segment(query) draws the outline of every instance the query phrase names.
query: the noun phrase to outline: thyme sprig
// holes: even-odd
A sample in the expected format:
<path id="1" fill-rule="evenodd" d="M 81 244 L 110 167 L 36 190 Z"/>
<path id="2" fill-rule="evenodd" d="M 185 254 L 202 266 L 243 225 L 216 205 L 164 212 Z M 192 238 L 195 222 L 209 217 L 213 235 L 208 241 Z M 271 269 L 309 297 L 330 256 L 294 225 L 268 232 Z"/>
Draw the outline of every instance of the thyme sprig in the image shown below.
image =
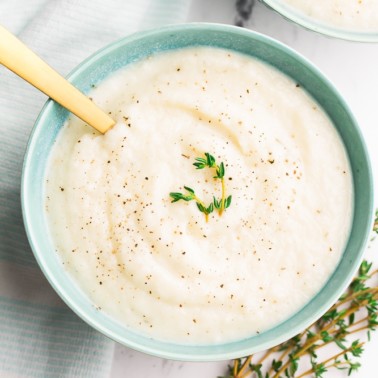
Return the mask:
<path id="1" fill-rule="evenodd" d="M 374 233 L 378 234 L 378 208 L 375 213 L 375 217 L 373 227 L 373 231 Z"/>
<path id="2" fill-rule="evenodd" d="M 215 169 L 215 176 L 212 177 L 215 179 L 219 179 L 221 183 L 222 192 L 220 200 L 213 196 L 213 200 L 208 206 L 196 195 L 194 190 L 187 186 L 183 186 L 187 193 L 185 194 L 178 192 L 172 192 L 169 194 L 172 199 L 172 203 L 179 201 L 179 200 L 190 201 L 195 200 L 197 207 L 200 212 L 204 213 L 206 222 L 208 221 L 208 217 L 216 208 L 220 217 L 223 214 L 224 210 L 228 208 L 231 204 L 232 198 L 231 194 L 226 198 L 226 190 L 224 177 L 225 175 L 225 167 L 223 161 L 218 165 L 215 158 L 210 153 L 206 152 L 203 157 L 199 157 L 195 158 L 195 162 L 193 164 L 197 169 L 201 169 L 208 168 Z"/>
<path id="3" fill-rule="evenodd" d="M 346 370 L 349 375 L 359 368 L 361 364 L 355 359 L 361 356 L 365 342 L 358 340 L 350 341 L 351 335 L 363 331 L 367 332 L 367 339 L 370 340 L 370 332 L 375 330 L 378 326 L 378 286 L 367 287 L 367 282 L 378 274 L 378 269 L 372 270 L 372 264 L 364 260 L 360 266 L 358 274 L 352 282 L 347 290 L 340 298 L 322 317 L 301 333 L 287 341 L 258 355 L 251 355 L 245 358 L 234 360 L 232 366 L 229 366 L 229 374 L 221 378 L 301 378 L 309 376 L 320 378 L 332 368 Z M 337 345 L 341 351 L 319 362 L 318 351 L 331 345 Z M 299 367 L 303 372 L 299 374 Z"/>

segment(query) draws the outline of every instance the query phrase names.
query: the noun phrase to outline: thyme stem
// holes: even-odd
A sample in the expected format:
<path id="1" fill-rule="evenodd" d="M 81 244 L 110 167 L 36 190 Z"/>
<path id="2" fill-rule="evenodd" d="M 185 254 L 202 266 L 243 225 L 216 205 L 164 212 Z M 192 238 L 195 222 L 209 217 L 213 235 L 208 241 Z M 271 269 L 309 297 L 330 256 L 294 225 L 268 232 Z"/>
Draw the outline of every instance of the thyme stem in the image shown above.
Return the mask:
<path id="1" fill-rule="evenodd" d="M 337 360 L 337 358 L 344 355 L 348 352 L 352 351 L 356 346 L 353 346 L 353 345 L 348 348 L 331 357 L 320 363 L 320 364 L 325 366 L 328 362 L 335 361 Z M 313 368 L 311 368 L 297 377 L 298 378 L 302 378 L 306 376 L 314 373 Z M 360 343 L 358 343 L 357 347 L 360 348 L 366 343 L 362 342 Z M 331 365 L 332 366 L 327 366 L 329 367 L 333 366 Z"/>
<path id="2" fill-rule="evenodd" d="M 225 208 L 225 204 L 226 192 L 224 178 L 223 176 L 221 179 L 221 182 L 222 193 L 221 200 L 221 204 L 218 214 L 219 212 L 219 216 L 222 216 L 223 212 Z"/>
<path id="3" fill-rule="evenodd" d="M 247 374 L 243 374 L 243 373 L 246 369 L 250 363 L 253 357 L 253 355 L 250 355 L 245 361 L 242 366 L 238 373 L 237 372 L 236 378 L 243 378 L 247 375 L 250 373 L 247 370 Z"/>

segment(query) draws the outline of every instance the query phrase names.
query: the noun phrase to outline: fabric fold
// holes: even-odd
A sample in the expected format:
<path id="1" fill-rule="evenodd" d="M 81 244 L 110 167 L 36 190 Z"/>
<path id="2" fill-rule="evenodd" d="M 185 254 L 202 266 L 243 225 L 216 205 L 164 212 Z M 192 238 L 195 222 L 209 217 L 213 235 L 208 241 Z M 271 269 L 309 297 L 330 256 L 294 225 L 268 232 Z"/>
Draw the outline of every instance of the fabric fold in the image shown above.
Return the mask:
<path id="1" fill-rule="evenodd" d="M 0 68 L 0 226 L 0 377 L 109 377 L 115 343 L 80 320 L 59 298 L 50 286 L 36 263 L 27 240 L 22 219 L 20 199 L 20 188 L 23 158 L 28 138 L 38 114 L 47 98 L 3 67 Z M 61 74 L 66 75 L 81 61 L 107 44 L 136 31 L 186 21 L 190 0 L 169 1 L 165 0 L 94 0 L 90 2 L 81 0 L 3 0 L 0 4 L 0 23 L 14 33 Z"/>

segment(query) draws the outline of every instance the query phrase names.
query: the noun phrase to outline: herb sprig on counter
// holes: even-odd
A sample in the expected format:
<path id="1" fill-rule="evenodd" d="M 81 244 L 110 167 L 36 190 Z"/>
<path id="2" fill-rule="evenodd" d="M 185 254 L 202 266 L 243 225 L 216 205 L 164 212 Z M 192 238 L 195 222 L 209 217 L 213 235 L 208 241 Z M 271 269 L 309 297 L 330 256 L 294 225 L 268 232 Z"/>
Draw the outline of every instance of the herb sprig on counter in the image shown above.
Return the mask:
<path id="1" fill-rule="evenodd" d="M 230 195 L 226 197 L 226 189 L 224 177 L 225 175 L 225 167 L 223 162 L 217 165 L 216 159 L 210 153 L 206 152 L 203 157 L 199 157 L 195 158 L 194 166 L 198 169 L 210 168 L 215 170 L 215 175 L 213 178 L 221 181 L 221 198 L 217 199 L 214 195 L 213 198 L 213 202 L 207 205 L 200 199 L 198 197 L 193 189 L 187 186 L 183 186 L 187 193 L 185 194 L 178 192 L 172 192 L 169 194 L 172 199 L 172 203 L 176 202 L 180 200 L 186 201 L 190 201 L 195 200 L 197 207 L 200 212 L 204 213 L 206 221 L 208 221 L 208 216 L 217 208 L 219 216 L 222 216 L 224 210 L 228 208 L 231 204 L 232 196 Z"/>
<path id="2" fill-rule="evenodd" d="M 373 227 L 373 231 L 374 233 L 378 234 L 378 208 L 375 213 L 375 217 Z"/>
<path id="3" fill-rule="evenodd" d="M 319 378 L 325 377 L 325 373 L 334 368 L 347 371 L 348 376 L 362 365 L 355 359 L 361 356 L 365 342 L 358 339 L 351 340 L 353 334 L 365 332 L 369 341 L 371 331 L 375 331 L 378 327 L 378 286 L 377 281 L 378 269 L 372 269 L 372 263 L 363 260 L 358 273 L 346 291 L 332 307 L 318 320 L 302 332 L 291 339 L 262 353 L 235 360 L 229 368 L 229 374 L 221 378 L 302 378 L 308 376 Z M 327 353 L 327 347 L 335 345 L 341 350 L 327 358 L 319 358 L 319 349 Z M 375 213 L 375 219 L 373 225 L 373 233 L 378 234 L 378 208 Z M 371 281 L 375 279 L 376 284 L 369 287 L 367 283 Z"/>
<path id="4" fill-rule="evenodd" d="M 351 335 L 365 331 L 369 340 L 371 331 L 375 331 L 378 326 L 378 286 L 369 287 L 366 283 L 378 274 L 378 269 L 372 271 L 372 264 L 363 260 L 358 274 L 344 294 L 321 318 L 301 333 L 289 340 L 256 356 L 252 355 L 241 359 L 235 359 L 232 366 L 229 366 L 229 374 L 221 378 L 302 378 L 308 376 L 320 378 L 333 367 L 342 370 L 346 370 L 349 375 L 360 367 L 360 363 L 355 359 L 361 356 L 365 342 L 358 339 L 351 341 Z M 319 350 L 331 345 L 337 345 L 340 351 L 330 357 L 319 360 L 318 354 Z"/>

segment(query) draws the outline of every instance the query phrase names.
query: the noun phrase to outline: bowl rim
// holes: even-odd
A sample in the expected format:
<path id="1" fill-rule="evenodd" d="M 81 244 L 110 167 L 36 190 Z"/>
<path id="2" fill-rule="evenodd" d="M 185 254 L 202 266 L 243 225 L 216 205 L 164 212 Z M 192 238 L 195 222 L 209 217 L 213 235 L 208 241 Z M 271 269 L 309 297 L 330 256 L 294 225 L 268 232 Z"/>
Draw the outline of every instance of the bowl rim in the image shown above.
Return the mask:
<path id="1" fill-rule="evenodd" d="M 234 342 L 221 344 L 206 345 L 205 348 L 213 348 L 211 353 L 204 353 L 200 351 L 196 353 L 188 354 L 179 351 L 169 352 L 162 351 L 157 348 L 126 340 L 115 332 L 106 328 L 96 319 L 91 316 L 70 298 L 52 272 L 44 259 L 43 254 L 38 245 L 33 224 L 31 220 L 31 211 L 28 201 L 28 181 L 32 180 L 33 174 L 31 167 L 33 152 L 37 147 L 37 134 L 41 132 L 43 124 L 56 104 L 52 99 L 48 99 L 36 120 L 28 141 L 23 164 L 21 183 L 21 201 L 24 224 L 29 243 L 39 266 L 50 284 L 65 303 L 82 319 L 93 328 L 115 341 L 132 349 L 162 358 L 184 361 L 213 361 L 237 358 L 270 348 L 283 342 L 301 332 L 326 312 L 340 296 L 351 281 L 361 262 L 373 220 L 373 184 L 370 163 L 366 147 L 357 123 L 345 102 L 333 85 L 313 64 L 296 51 L 275 39 L 253 31 L 229 25 L 213 23 L 201 23 L 175 24 L 135 33 L 120 39 L 104 47 L 91 55 L 74 68 L 66 78 L 71 81 L 80 76 L 83 71 L 97 60 L 107 55 L 120 47 L 133 41 L 150 37 L 156 34 L 178 31 L 182 32 L 195 29 L 202 31 L 212 30 L 236 34 L 267 43 L 278 49 L 282 50 L 310 68 L 334 93 L 351 119 L 362 144 L 362 149 L 368 168 L 367 173 L 370 184 L 368 200 L 371 211 L 367 216 L 366 221 L 369 225 L 360 241 L 357 257 L 348 273 L 344 278 L 338 290 L 334 290 L 332 295 L 308 317 L 280 335 L 259 344 L 259 348 L 249 347 L 240 348 L 236 351 L 222 350 L 222 347 L 234 344 Z M 163 344 L 171 344 L 168 342 L 158 341 Z M 295 313 L 301 312 L 302 308 Z M 242 341 L 237 339 L 236 343 Z M 190 343 L 189 347 L 194 347 Z"/>
<path id="2" fill-rule="evenodd" d="M 357 42 L 373 43 L 378 42 L 378 31 L 371 32 L 367 31 L 361 31 L 339 27 L 335 27 L 315 18 L 310 17 L 305 14 L 290 7 L 289 5 L 285 4 L 280 0 L 260 0 L 266 5 L 288 20 L 309 30 L 323 35 L 348 41 Z"/>

